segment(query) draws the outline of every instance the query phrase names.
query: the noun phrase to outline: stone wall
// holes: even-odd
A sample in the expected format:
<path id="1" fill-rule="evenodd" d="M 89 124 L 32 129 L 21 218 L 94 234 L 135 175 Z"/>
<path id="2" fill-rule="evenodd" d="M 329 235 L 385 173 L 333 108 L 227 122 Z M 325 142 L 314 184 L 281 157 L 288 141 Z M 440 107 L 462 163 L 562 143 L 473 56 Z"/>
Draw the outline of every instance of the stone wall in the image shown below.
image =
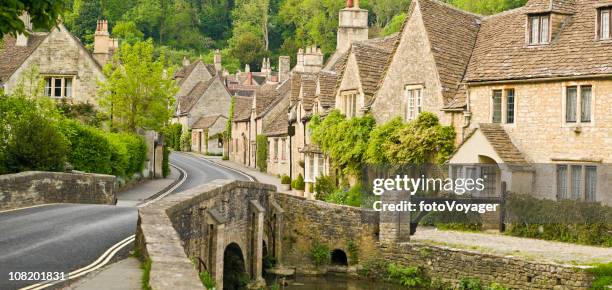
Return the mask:
<path id="1" fill-rule="evenodd" d="M 283 245 L 281 263 L 285 266 L 297 267 L 297 272 L 308 272 L 315 267 L 309 257 L 312 247 L 315 242 L 326 245 L 332 250 L 339 249 L 346 253 L 349 265 L 354 265 L 356 261 L 351 261 L 350 254 L 347 246 L 350 240 L 358 247 L 359 260 L 364 260 L 377 252 L 376 243 L 378 236 L 378 213 L 370 210 L 326 203 L 321 201 L 311 200 L 291 195 L 276 193 L 275 198 L 281 208 L 285 209 L 283 220 Z"/>
<path id="2" fill-rule="evenodd" d="M 459 250 L 446 247 L 425 245 L 417 243 L 403 243 L 392 245 L 381 245 L 380 250 L 385 261 L 407 266 L 419 266 L 425 269 L 426 275 L 452 283 L 456 283 L 463 278 L 477 278 L 485 284 L 498 283 L 510 289 L 588 289 L 594 278 L 581 268 L 575 266 L 529 261 L 511 257 L 505 257 L 464 250 Z"/>
<path id="3" fill-rule="evenodd" d="M 107 175 L 76 173 L 42 172 L 31 171 L 14 174 L 0 175 L 0 210 L 4 210 L 50 203 L 73 203 L 96 204 L 115 204 L 116 200 L 115 194 L 116 184 L 116 177 Z"/>

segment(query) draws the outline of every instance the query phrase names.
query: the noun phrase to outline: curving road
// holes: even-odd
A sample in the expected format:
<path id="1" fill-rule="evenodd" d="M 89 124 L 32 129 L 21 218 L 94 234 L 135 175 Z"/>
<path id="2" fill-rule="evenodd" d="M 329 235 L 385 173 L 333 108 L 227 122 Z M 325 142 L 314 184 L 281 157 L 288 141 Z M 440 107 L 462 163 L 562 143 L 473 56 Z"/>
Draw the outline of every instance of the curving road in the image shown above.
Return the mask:
<path id="1" fill-rule="evenodd" d="M 41 281 L 10 281 L 9 272 L 62 272 L 67 273 L 85 267 L 95 261 L 114 245 L 135 233 L 137 218 L 137 207 L 131 207 L 100 205 L 53 204 L 43 206 L 5 212 L 0 212 L 0 289 L 18 289 Z M 173 153 L 170 158 L 172 163 L 185 171 L 187 179 L 173 192 L 178 192 L 201 185 L 215 179 L 249 180 L 248 176 L 219 166 L 209 161 L 187 154 Z"/>

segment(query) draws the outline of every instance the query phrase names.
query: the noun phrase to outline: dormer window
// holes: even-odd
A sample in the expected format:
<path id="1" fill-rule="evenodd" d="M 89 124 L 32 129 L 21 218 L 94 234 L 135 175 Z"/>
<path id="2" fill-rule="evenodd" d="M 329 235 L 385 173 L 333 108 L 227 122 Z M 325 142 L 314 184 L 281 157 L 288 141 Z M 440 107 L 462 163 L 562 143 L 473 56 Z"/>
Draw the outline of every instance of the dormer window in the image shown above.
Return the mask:
<path id="1" fill-rule="evenodd" d="M 538 15 L 529 15 L 529 21 L 528 25 L 529 29 L 529 44 L 532 45 L 545 44 L 549 43 L 550 35 L 550 14 L 542 14 Z"/>
<path id="2" fill-rule="evenodd" d="M 599 39 L 603 40 L 607 40 L 612 39 L 612 23 L 611 19 L 612 13 L 612 7 L 603 7 L 605 8 L 600 8 L 598 14 L 598 35 Z"/>

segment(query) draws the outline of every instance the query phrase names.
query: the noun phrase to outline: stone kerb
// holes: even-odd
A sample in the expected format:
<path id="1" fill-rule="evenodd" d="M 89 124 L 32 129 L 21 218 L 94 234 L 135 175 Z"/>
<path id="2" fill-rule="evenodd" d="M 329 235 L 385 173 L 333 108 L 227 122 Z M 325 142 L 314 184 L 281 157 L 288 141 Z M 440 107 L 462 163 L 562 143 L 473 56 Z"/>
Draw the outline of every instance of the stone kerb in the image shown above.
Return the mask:
<path id="1" fill-rule="evenodd" d="M 136 242 L 143 258 L 151 261 L 150 285 L 152 289 L 203 289 L 196 268 L 197 264 L 191 261 L 189 257 L 190 248 L 189 223 L 185 223 L 182 218 L 200 210 L 202 205 L 220 199 L 225 199 L 227 194 L 237 189 L 256 190 L 275 192 L 274 186 L 248 182 L 224 180 L 216 180 L 207 184 L 172 195 L 139 210 L 139 217 Z"/>
<path id="2" fill-rule="evenodd" d="M 116 186 L 116 177 L 109 175 L 81 173 L 45 172 L 39 171 L 30 171 L 13 174 L 0 175 L 0 210 L 4 210 L 50 203 L 71 203 L 94 204 L 116 204 L 115 190 Z"/>

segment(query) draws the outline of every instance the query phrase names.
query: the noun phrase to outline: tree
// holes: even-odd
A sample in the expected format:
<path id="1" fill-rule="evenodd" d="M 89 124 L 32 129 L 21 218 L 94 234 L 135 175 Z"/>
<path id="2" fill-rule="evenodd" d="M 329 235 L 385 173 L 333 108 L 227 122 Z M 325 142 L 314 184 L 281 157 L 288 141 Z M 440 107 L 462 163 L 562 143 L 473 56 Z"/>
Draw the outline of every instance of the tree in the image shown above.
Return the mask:
<path id="1" fill-rule="evenodd" d="M 114 26 L 112 30 L 112 35 L 117 38 L 122 42 L 133 44 L 139 41 L 142 41 L 144 34 L 137 28 L 136 24 L 132 21 L 118 21 Z"/>
<path id="2" fill-rule="evenodd" d="M 489 15 L 511 9 L 523 6 L 528 0 L 450 0 L 450 3 L 459 8 L 465 10 L 484 15 Z"/>
<path id="3" fill-rule="evenodd" d="M 29 14 L 34 29 L 48 29 L 56 25 L 60 17 L 66 8 L 67 0 L 11 0 L 7 1 L 0 1 L 0 40 L 7 34 L 15 35 L 18 33 L 23 33 L 27 31 L 24 23 L 20 18 L 21 15 L 26 12 Z"/>
<path id="4" fill-rule="evenodd" d="M 164 56 L 162 55 L 157 59 L 153 59 L 153 43 L 151 39 L 145 42 L 138 42 L 133 45 L 124 44 L 115 55 L 113 61 L 105 66 L 104 71 L 107 81 L 101 84 L 100 93 L 104 98 L 99 102 L 106 112 L 110 116 L 111 128 L 135 132 L 137 128 L 142 128 L 156 130 L 161 130 L 171 118 L 173 111 L 174 96 L 179 89 L 172 77 L 172 71 L 167 71 L 164 67 Z"/>
<path id="5" fill-rule="evenodd" d="M 263 57 L 267 56 L 265 49 L 265 47 L 260 38 L 259 38 L 254 34 L 250 32 L 246 32 L 232 38 L 231 51 L 231 56 L 236 58 L 240 60 L 243 65 L 249 64 L 252 70 L 253 71 L 257 71 L 261 65 L 261 61 Z"/>
<path id="6" fill-rule="evenodd" d="M 406 18 L 406 13 L 402 13 L 395 15 L 387 25 L 383 28 L 381 32 L 382 36 L 388 36 L 392 34 L 400 31 L 404 22 Z"/>
<path id="7" fill-rule="evenodd" d="M 103 10 L 99 0 L 78 0 L 74 2 L 73 7 L 74 14 L 68 24 L 70 31 L 84 43 L 89 44 L 93 42 L 93 35 L 97 26 L 97 21 L 103 17 Z"/>

